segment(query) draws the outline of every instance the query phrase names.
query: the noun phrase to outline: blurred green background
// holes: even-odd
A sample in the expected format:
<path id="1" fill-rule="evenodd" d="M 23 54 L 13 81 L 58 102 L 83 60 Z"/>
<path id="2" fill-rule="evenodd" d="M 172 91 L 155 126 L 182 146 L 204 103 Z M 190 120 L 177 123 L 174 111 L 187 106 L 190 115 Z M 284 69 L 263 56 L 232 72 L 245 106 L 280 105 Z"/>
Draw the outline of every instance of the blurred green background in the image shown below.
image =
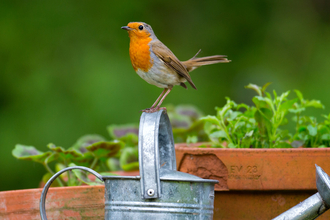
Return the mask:
<path id="1" fill-rule="evenodd" d="M 199 56 L 226 54 L 232 62 L 228 64 L 221 64 L 203 67 L 191 73 L 192 78 L 198 90 L 175 87 L 163 104 L 195 104 L 206 114 L 215 114 L 214 107 L 224 105 L 226 95 L 238 102 L 251 103 L 253 92 L 243 88 L 249 83 L 263 84 L 267 82 L 274 82 L 269 88 L 282 92 L 295 89 L 301 90 L 307 99 L 320 99 L 327 108 L 318 111 L 318 115 L 329 113 L 330 103 L 328 96 L 330 92 L 330 4 L 328 0 L 264 1 L 213 1 L 209 0 L 201 1 L 153 1 L 149 0 L 131 1 L 0 1 L 0 190 L 7 190 L 37 187 L 45 169 L 39 164 L 17 160 L 10 154 L 16 143 L 34 146 L 43 151 L 50 142 L 68 148 L 82 135 L 90 133 L 100 134 L 108 138 L 106 126 L 110 124 L 139 123 L 140 110 L 151 106 L 162 90 L 143 81 L 134 71 L 130 62 L 128 52 L 129 40 L 127 32 L 119 28 L 131 21 L 143 21 L 151 25 L 159 39 L 165 43 L 182 61 L 191 58 L 198 50 L 203 49 Z"/>

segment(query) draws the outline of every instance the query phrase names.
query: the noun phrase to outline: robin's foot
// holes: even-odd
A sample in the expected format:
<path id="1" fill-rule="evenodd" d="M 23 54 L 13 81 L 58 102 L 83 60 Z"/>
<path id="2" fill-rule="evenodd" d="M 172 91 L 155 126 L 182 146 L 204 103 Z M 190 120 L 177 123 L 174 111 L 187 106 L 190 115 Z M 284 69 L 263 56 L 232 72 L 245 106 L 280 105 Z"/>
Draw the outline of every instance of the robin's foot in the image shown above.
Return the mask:
<path id="1" fill-rule="evenodd" d="M 164 107 L 156 107 L 152 108 L 148 108 L 140 111 L 143 111 L 141 112 L 151 113 L 158 112 L 156 111 L 162 110 L 166 111 L 168 110 Z"/>

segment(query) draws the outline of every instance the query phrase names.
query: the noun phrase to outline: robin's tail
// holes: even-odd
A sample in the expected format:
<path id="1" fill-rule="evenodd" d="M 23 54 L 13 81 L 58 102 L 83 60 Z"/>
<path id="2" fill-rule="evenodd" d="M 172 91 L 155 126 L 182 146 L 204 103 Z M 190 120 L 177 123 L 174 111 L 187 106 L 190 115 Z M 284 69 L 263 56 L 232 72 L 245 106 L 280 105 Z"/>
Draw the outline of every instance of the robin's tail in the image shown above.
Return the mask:
<path id="1" fill-rule="evenodd" d="M 188 72 L 189 72 L 197 68 L 198 67 L 205 65 L 208 65 L 218 63 L 225 63 L 232 62 L 226 58 L 228 56 L 222 55 L 217 55 L 198 58 L 195 57 L 199 54 L 200 50 L 199 50 L 197 54 L 193 57 L 190 59 L 186 61 L 183 61 L 182 63 L 186 68 Z"/>

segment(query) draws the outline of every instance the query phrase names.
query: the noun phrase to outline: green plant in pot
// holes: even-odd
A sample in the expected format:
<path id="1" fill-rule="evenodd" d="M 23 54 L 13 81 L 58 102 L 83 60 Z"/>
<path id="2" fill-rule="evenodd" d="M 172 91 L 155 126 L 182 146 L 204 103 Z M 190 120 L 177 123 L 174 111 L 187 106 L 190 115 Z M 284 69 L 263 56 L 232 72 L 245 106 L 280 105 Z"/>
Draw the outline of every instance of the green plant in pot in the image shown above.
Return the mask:
<path id="1" fill-rule="evenodd" d="M 258 94 L 252 98 L 254 106 L 249 106 L 245 104 L 237 104 L 229 98 L 224 106 L 220 108 L 216 106 L 216 115 L 209 115 L 200 119 L 205 122 L 204 129 L 212 143 L 212 147 L 245 148 L 275 148 L 306 147 L 330 147 L 330 115 L 324 116 L 325 120 L 318 123 L 315 117 L 304 115 L 306 108 L 324 108 L 320 101 L 316 100 L 309 100 L 305 99 L 300 91 L 294 89 L 295 98 L 289 99 L 290 91 L 285 92 L 280 95 L 274 90 L 272 96 L 266 89 L 270 83 L 268 83 L 261 87 L 250 83 L 246 88 L 255 90 Z M 295 133 L 291 133 L 284 127 L 291 122 L 295 123 Z"/>

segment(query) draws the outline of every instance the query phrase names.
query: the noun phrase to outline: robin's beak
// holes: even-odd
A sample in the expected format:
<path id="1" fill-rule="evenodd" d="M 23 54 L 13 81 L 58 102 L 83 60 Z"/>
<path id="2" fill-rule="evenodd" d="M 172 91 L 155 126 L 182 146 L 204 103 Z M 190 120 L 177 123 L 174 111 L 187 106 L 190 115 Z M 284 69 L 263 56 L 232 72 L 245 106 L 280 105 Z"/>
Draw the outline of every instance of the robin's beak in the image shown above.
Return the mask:
<path id="1" fill-rule="evenodd" d="M 121 29 L 123 29 L 127 31 L 131 31 L 129 30 L 133 29 L 127 26 L 122 26 Z"/>

